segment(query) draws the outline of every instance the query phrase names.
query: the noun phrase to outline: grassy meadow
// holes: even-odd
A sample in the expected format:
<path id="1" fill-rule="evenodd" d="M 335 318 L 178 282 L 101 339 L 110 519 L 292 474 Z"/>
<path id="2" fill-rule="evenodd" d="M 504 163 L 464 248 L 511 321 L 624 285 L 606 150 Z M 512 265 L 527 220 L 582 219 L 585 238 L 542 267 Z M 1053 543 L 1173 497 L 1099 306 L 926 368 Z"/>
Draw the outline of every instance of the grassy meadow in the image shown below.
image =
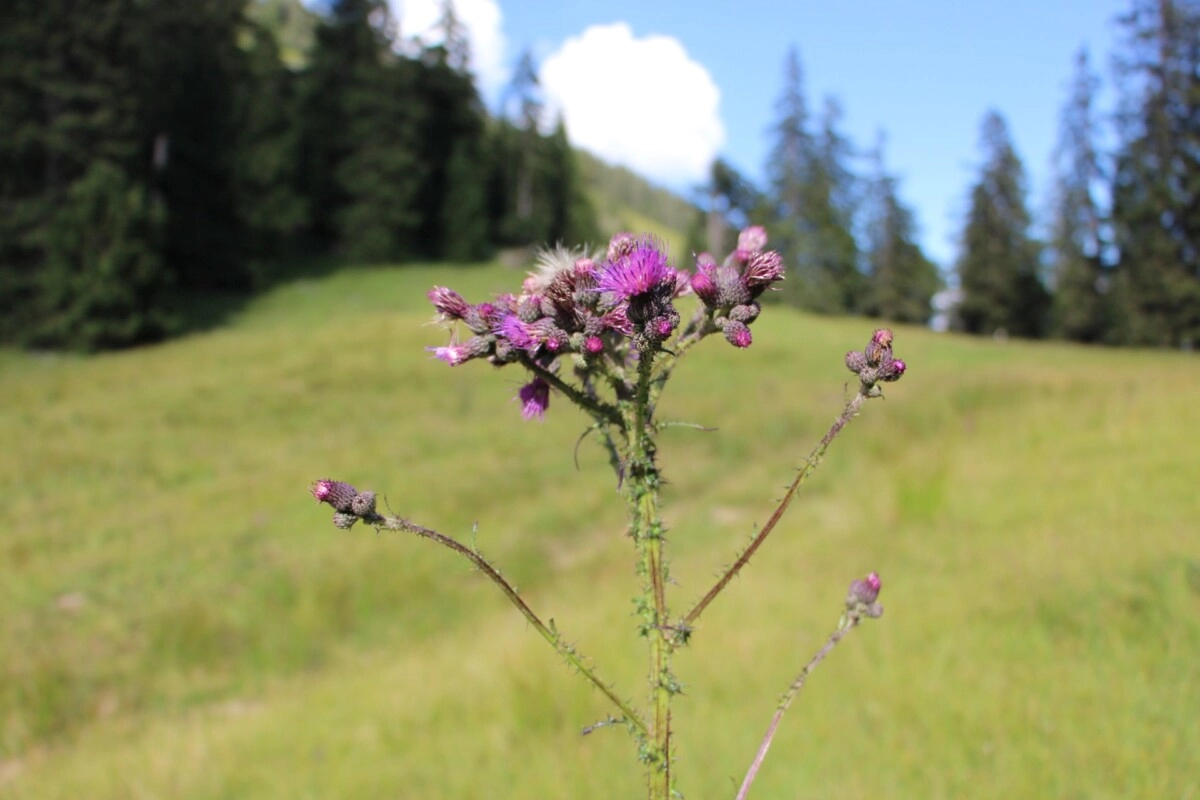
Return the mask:
<path id="1" fill-rule="evenodd" d="M 616 798 L 641 794 L 642 772 L 622 730 L 579 731 L 609 713 L 603 698 L 564 666 L 491 585 L 454 554 L 408 535 L 336 530 L 307 492 L 313 478 L 332 477 L 377 490 L 397 514 L 475 542 L 626 696 L 644 696 L 643 654 L 630 601 L 637 587 L 620 498 L 602 450 L 589 438 L 572 454 L 585 418 L 556 397 L 544 424 L 524 423 L 513 400 L 522 374 L 474 363 L 451 370 L 422 351 L 444 341 L 422 293 L 444 282 L 474 301 L 519 284 L 520 274 L 495 268 L 357 268 L 285 285 L 242 310 L 226 327 L 145 350 L 84 358 L 0 353 L 0 475 L 7 490 L 0 545 L 0 798 Z M 900 327 L 895 346 L 910 371 L 846 429 L 758 559 L 707 612 L 676 669 L 686 688 L 675 717 L 682 791 L 690 798 L 732 798 L 781 692 L 836 623 L 848 582 L 873 569 L 883 575 L 885 616 L 855 631 L 815 673 L 782 725 L 752 798 L 1200 798 L 1200 364 L 1194 355 L 980 341 Z M 847 397 L 844 351 L 866 344 L 870 321 L 818 318 L 774 307 L 764 313 L 745 352 L 713 339 L 692 352 L 663 397 L 662 416 L 717 426 L 715 433 L 673 428 L 661 438 L 676 610 L 685 611 L 758 524 Z"/>

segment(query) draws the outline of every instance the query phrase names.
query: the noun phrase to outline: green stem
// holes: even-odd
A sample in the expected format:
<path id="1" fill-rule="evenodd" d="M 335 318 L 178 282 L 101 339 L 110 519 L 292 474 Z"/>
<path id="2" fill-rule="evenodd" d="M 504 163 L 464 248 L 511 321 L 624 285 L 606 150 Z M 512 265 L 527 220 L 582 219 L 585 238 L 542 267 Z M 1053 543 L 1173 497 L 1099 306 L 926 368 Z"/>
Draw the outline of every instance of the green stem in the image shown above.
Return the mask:
<path id="1" fill-rule="evenodd" d="M 481 554 L 452 538 L 399 517 L 377 514 L 372 516 L 364 517 L 364 521 L 378 528 L 410 532 L 438 543 L 465 557 L 477 568 L 496 584 L 514 606 L 519 610 L 529 623 L 567 662 L 577 670 L 607 697 L 620 711 L 625 721 L 635 729 L 642 739 L 649 738 L 650 732 L 646 724 L 632 707 L 615 694 L 611 687 L 602 681 L 575 648 L 564 641 L 557 631 L 546 625 L 519 595 L 517 591 Z"/>
<path id="2" fill-rule="evenodd" d="M 634 539 L 640 553 L 640 570 L 643 575 L 643 612 L 646 616 L 644 629 L 649 641 L 649 681 L 653 711 L 652 742 L 647 753 L 649 795 L 652 800 L 670 800 L 672 786 L 670 708 L 675 682 L 670 670 L 671 648 L 666 626 L 668 615 L 665 594 L 666 569 L 664 563 L 663 540 L 664 528 L 659 516 L 658 497 L 661 483 L 656 464 L 651 422 L 650 394 L 653 369 L 653 353 L 643 353 L 638 363 L 638 381 L 633 406 L 633 418 L 628 428 L 629 444 L 629 493 Z"/>
<path id="3" fill-rule="evenodd" d="M 842 413 L 811 453 L 767 522 L 745 549 L 696 605 L 683 619 L 678 628 L 681 633 L 689 631 L 702 613 L 749 562 L 751 558 L 776 526 L 791 503 L 800 487 L 816 469 L 829 446 L 841 431 L 858 412 L 863 404 L 869 397 L 869 388 L 860 386 L 858 393 L 848 402 Z"/>
<path id="4" fill-rule="evenodd" d="M 855 613 L 845 618 L 823 646 L 803 668 L 794 680 L 778 705 L 761 743 L 743 781 L 735 800 L 744 800 L 766 756 L 782 718 L 795 698 L 803 687 L 809 675 L 815 668 L 849 632 L 861 622 L 861 617 Z"/>

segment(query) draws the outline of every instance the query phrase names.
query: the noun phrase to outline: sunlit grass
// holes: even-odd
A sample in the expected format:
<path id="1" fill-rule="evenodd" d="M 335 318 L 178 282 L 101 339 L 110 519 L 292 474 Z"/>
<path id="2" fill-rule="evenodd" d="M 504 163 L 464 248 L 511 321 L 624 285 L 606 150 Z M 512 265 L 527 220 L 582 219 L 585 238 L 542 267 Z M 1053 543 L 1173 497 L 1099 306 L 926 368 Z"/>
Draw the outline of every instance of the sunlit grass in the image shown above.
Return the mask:
<path id="1" fill-rule="evenodd" d="M 305 491 L 311 479 L 330 476 L 379 490 L 394 510 L 427 525 L 474 540 L 626 695 L 641 698 L 645 681 L 630 599 L 636 586 L 620 500 L 603 455 L 589 439 L 571 456 L 585 420 L 556 397 L 545 425 L 523 424 L 512 400 L 522 376 L 476 364 L 450 370 L 421 351 L 442 341 L 422 294 L 433 283 L 452 284 L 473 301 L 518 284 L 520 274 L 489 267 L 355 269 L 283 287 L 242 311 L 226 329 L 142 351 L 86 358 L 0 355 L 0 476 L 8 489 L 0 557 L 0 795 L 28 797 L 637 797 L 642 776 L 621 731 L 578 732 L 610 711 L 462 561 L 410 536 L 337 531 Z M 783 724 L 754 797 L 1188 797 L 1200 792 L 1200 540 L 1199 370 L 1189 356 L 977 341 L 900 328 L 896 345 L 911 370 L 852 423 L 750 570 L 708 612 L 678 668 L 687 689 L 676 716 L 683 790 L 691 797 L 732 797 L 780 692 L 836 622 L 847 583 L 872 568 L 883 574 L 885 617 L 855 632 L 820 668 Z M 677 609 L 683 611 L 751 532 L 846 398 L 844 352 L 867 341 L 869 321 L 811 318 L 771 307 L 746 352 L 714 341 L 692 353 L 662 403 L 664 417 L 718 426 L 711 434 L 678 427 L 662 437 Z"/>

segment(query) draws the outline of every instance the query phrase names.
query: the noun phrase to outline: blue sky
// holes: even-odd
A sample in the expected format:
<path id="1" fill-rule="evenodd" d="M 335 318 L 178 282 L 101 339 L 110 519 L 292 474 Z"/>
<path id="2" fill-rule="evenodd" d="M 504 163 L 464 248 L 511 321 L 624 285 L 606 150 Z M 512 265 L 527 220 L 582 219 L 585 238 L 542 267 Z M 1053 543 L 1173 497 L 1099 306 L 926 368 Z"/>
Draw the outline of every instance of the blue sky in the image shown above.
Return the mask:
<path id="1" fill-rule="evenodd" d="M 901 197 L 914 208 L 927 252 L 944 266 L 952 264 L 968 188 L 979 162 L 978 129 L 985 111 L 994 107 L 1004 115 L 1030 178 L 1030 204 L 1036 211 L 1044 206 L 1049 185 L 1049 163 L 1076 51 L 1085 45 L 1104 83 L 1102 106 L 1111 100 L 1109 64 L 1119 33 L 1113 19 L 1128 6 L 1128 0 L 1011 0 L 1003 3 L 944 0 L 832 2 L 743 0 L 735 3 L 664 0 L 521 2 L 514 0 L 457 0 L 456 7 L 472 32 L 477 74 L 492 105 L 525 46 L 534 52 L 549 99 L 564 111 L 572 139 L 609 160 L 624 163 L 673 188 L 683 190 L 704 179 L 703 163 L 720 154 L 755 181 L 763 178 L 786 53 L 794 45 L 799 50 L 810 109 L 818 113 L 825 95 L 834 95 L 844 107 L 843 129 L 862 150 L 872 147 L 880 130 L 885 131 L 888 168 L 901 177 Z M 404 35 L 420 34 L 436 15 L 438 0 L 392 0 Z"/>

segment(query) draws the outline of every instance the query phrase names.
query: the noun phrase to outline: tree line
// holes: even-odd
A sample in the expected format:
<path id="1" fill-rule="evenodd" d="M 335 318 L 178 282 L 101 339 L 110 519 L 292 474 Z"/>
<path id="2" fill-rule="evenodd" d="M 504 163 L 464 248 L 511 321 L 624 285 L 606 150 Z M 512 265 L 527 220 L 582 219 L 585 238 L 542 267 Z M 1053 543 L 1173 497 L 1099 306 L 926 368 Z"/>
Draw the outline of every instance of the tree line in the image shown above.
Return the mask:
<path id="1" fill-rule="evenodd" d="M 281 51 L 279 33 L 263 23 L 262 8 L 294 16 L 309 14 L 298 2 L 273 0 L 9 0 L 0 34 L 0 341 L 25 346 L 89 350 L 130 346 L 170 334 L 179 300 L 209 291 L 252 291 L 271 282 L 279 265 L 312 254 L 332 254 L 359 261 L 484 260 L 500 247 L 598 239 L 596 225 L 563 124 L 545 133 L 536 81 L 527 59 L 510 89 L 511 115 L 488 115 L 468 69 L 469 43 L 449 1 L 443 6 L 439 46 L 399 40 L 385 0 L 337 0 L 314 21 L 305 57 Z"/>
<path id="2" fill-rule="evenodd" d="M 1114 73 L 1119 102 L 1116 114 L 1104 119 L 1095 107 L 1099 81 L 1084 50 L 1077 56 L 1073 81 L 1061 114 L 1049 213 L 1039 222 L 1029 208 L 1026 176 L 1002 113 L 992 110 L 981 121 L 981 164 L 970 188 L 952 279 L 948 326 L 971 334 L 1061 338 L 1080 342 L 1191 348 L 1200 340 L 1200 4 L 1194 0 L 1135 0 L 1119 21 L 1124 34 Z M 705 192 L 706 213 L 692 229 L 691 247 L 719 249 L 733 228 L 752 219 L 765 219 L 791 270 L 784 300 L 817 312 L 865 314 L 900 322 L 927 323 L 934 314 L 933 299 L 944 284 L 942 274 L 920 249 L 913 212 L 898 198 L 897 179 L 885 168 L 882 140 L 865 154 L 870 165 L 866 175 L 855 169 L 864 154 L 840 131 L 841 105 L 830 97 L 816 116 L 808 110 L 798 55 L 794 50 L 787 57 L 764 188 L 758 188 L 721 159 L 714 163 Z M 1106 153 L 1099 144 L 1108 130 L 1116 146 Z"/>

